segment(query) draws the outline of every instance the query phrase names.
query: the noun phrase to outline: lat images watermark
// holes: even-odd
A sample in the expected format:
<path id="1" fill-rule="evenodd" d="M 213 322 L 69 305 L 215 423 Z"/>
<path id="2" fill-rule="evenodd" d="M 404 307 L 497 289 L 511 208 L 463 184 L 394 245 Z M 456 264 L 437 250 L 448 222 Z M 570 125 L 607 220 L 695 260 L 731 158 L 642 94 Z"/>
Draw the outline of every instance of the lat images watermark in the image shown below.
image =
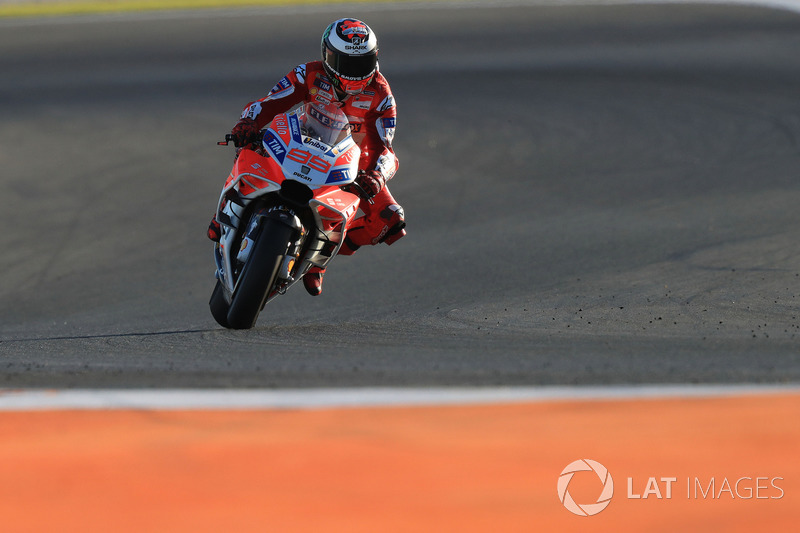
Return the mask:
<path id="1" fill-rule="evenodd" d="M 650 476 L 645 479 L 641 478 L 627 477 L 627 499 L 640 501 L 649 499 L 670 500 L 677 498 L 692 500 L 780 500 L 786 495 L 782 485 L 785 478 L 778 476 L 701 477 L 691 476 L 680 479 L 676 476 Z M 582 459 L 571 462 L 559 475 L 557 486 L 559 500 L 566 509 L 579 516 L 592 516 L 601 512 L 609 505 L 614 494 L 613 478 L 607 468 L 599 462 L 589 459 Z M 596 501 L 577 503 L 570 493 L 569 486 L 575 474 L 580 472 L 594 472 L 601 483 L 598 487 L 599 495 Z"/>
<path id="2" fill-rule="evenodd" d="M 744 500 L 755 499 L 783 499 L 785 492 L 781 485 L 784 478 L 777 476 L 742 476 L 737 478 L 719 477 L 709 477 L 711 478 L 687 477 L 685 481 L 681 480 L 680 491 L 685 490 L 684 494 L 677 496 L 697 500 L 718 500 L 723 498 Z M 658 499 L 673 499 L 677 490 L 676 485 L 680 480 L 676 477 L 647 477 L 647 482 L 636 482 L 633 477 L 627 477 L 627 499 L 647 499 L 651 497 Z"/>
<path id="3" fill-rule="evenodd" d="M 570 463 L 561 473 L 558 480 L 557 488 L 560 501 L 564 505 L 566 509 L 575 514 L 581 516 L 591 516 L 597 514 L 606 508 L 609 504 L 613 495 L 614 490 L 613 479 L 607 469 L 601 463 L 588 459 L 581 459 Z M 596 473 L 603 486 L 602 492 L 595 502 L 578 504 L 572 497 L 568 489 L 570 482 L 575 474 L 582 471 L 592 471 Z"/>

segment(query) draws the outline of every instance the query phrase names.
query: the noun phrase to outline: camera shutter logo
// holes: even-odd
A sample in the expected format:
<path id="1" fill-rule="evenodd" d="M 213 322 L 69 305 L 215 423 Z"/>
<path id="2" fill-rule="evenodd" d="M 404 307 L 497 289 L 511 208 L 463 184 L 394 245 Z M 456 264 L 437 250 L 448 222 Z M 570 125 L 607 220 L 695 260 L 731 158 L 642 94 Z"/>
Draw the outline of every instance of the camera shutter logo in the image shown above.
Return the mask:
<path id="1" fill-rule="evenodd" d="M 595 461 L 588 459 L 583 459 L 572 462 L 562 471 L 558 480 L 557 488 L 560 501 L 564 505 L 566 509 L 575 514 L 581 516 L 592 516 L 598 514 L 608 506 L 613 495 L 613 481 L 612 477 L 606 468 L 601 464 Z M 568 490 L 568 486 L 574 474 L 582 471 L 593 471 L 598 477 L 603 485 L 602 491 L 596 502 L 590 503 L 579 504 L 574 501 Z"/>

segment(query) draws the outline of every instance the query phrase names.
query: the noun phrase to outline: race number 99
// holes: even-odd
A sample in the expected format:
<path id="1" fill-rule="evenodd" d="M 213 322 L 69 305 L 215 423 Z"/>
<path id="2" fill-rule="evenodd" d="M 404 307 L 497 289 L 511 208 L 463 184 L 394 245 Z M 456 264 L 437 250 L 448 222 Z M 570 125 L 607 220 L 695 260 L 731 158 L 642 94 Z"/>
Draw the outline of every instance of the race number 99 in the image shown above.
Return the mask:
<path id="1" fill-rule="evenodd" d="M 307 151 L 294 148 L 288 153 L 287 158 L 298 163 L 305 165 L 317 171 L 325 173 L 330 169 L 331 164 L 318 156 L 314 156 Z"/>

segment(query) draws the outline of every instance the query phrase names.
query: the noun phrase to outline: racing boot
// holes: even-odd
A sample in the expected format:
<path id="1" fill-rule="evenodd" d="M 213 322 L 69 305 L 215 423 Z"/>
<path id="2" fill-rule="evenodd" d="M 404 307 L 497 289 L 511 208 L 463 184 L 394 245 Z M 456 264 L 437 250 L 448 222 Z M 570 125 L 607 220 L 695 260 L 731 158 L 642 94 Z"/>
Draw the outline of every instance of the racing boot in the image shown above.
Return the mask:
<path id="1" fill-rule="evenodd" d="M 313 267 L 303 276 L 303 284 L 308 293 L 312 296 L 317 296 L 321 294 L 322 290 L 323 275 L 326 270 L 318 267 Z"/>
<path id="2" fill-rule="evenodd" d="M 221 228 L 219 222 L 216 220 L 216 216 L 214 216 L 211 221 L 208 228 L 207 233 L 208 238 L 214 242 L 219 242 L 221 237 Z"/>
<path id="3" fill-rule="evenodd" d="M 403 208 L 399 205 L 394 203 L 389 205 L 381 211 L 380 216 L 386 223 L 388 230 L 380 237 L 378 242 L 381 242 L 390 245 L 406 235 L 406 223 L 404 219 L 404 213 Z"/>

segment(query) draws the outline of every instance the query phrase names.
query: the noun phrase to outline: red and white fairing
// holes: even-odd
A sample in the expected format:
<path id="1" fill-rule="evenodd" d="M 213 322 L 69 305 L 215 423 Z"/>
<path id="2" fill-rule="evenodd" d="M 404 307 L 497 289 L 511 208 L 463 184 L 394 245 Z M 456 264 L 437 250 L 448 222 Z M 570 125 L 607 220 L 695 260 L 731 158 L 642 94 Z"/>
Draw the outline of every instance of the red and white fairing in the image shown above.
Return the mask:
<path id="1" fill-rule="evenodd" d="M 286 181 L 297 181 L 311 189 L 313 196 L 309 201 L 318 229 L 331 241 L 338 243 L 334 251 L 323 257 L 318 254 L 307 256 L 302 265 L 288 266 L 287 279 L 293 282 L 312 266 L 324 267 L 342 245 L 349 224 L 356 218 L 360 201 L 359 196 L 341 188 L 355 182 L 361 150 L 351 136 L 346 116 L 338 109 L 328 109 L 318 104 L 307 104 L 290 112 L 277 115 L 263 134 L 262 152 L 247 149 L 241 150 L 220 195 L 219 209 L 222 232 L 217 255 L 218 277 L 231 293 L 235 287 L 234 277 L 227 274 L 233 271 L 233 262 L 246 262 L 251 242 L 237 231 L 247 203 L 263 196 L 280 191 Z M 240 201 L 234 202 L 227 200 L 233 190 Z M 239 251 L 232 251 L 231 246 L 239 246 Z"/>

